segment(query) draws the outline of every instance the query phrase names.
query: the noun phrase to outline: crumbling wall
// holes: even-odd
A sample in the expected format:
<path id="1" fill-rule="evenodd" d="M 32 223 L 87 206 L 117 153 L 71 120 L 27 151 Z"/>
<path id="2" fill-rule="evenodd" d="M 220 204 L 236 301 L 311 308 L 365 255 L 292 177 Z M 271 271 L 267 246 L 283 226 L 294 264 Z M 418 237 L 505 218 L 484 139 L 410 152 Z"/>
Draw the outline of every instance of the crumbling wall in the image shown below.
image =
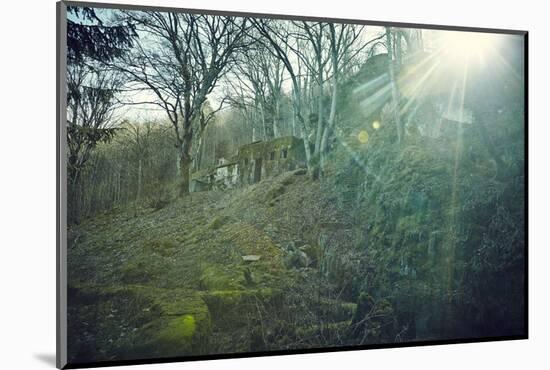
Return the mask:
<path id="1" fill-rule="evenodd" d="M 242 185 L 252 184 L 266 178 L 270 178 L 284 172 L 306 167 L 306 160 L 303 140 L 292 136 L 287 136 L 264 142 L 262 141 L 249 144 L 241 147 L 235 160 L 239 165 L 240 171 L 239 180 Z"/>
<path id="2" fill-rule="evenodd" d="M 278 138 L 270 141 L 259 141 L 240 147 L 237 155 L 229 161 L 224 159 L 220 161 L 220 165 L 196 172 L 192 175 L 190 188 L 191 192 L 201 191 L 230 189 L 235 187 L 246 186 L 288 171 L 306 167 L 306 158 L 303 140 L 292 136 Z"/>

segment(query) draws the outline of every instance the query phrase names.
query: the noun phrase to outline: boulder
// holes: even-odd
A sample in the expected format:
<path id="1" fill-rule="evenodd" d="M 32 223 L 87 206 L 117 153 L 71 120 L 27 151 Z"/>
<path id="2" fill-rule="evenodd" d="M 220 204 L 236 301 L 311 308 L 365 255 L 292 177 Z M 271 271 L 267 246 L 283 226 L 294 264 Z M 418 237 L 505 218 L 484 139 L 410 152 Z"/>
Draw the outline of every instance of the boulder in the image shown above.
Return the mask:
<path id="1" fill-rule="evenodd" d="M 248 263 L 253 262 L 259 261 L 261 258 L 261 256 L 259 255 L 244 255 L 242 256 L 241 256 L 243 261 Z"/>

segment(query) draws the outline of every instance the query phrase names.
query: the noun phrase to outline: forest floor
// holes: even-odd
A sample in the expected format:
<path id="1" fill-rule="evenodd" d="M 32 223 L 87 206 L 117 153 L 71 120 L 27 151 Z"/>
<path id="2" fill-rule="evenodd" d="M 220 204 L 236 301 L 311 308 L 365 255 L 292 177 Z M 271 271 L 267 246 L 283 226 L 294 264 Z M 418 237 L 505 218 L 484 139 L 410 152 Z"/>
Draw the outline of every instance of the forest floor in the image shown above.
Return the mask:
<path id="1" fill-rule="evenodd" d="M 319 338 L 325 336 L 327 343 L 338 345 L 333 329 L 349 326 L 356 306 L 338 296 L 326 295 L 312 285 L 319 274 L 320 249 L 318 239 L 320 228 L 348 223 L 346 213 L 338 209 L 329 192 L 323 191 L 319 182 L 312 181 L 303 170 L 296 170 L 242 189 L 193 193 L 157 210 L 145 206 L 120 208 L 98 215 L 70 228 L 68 236 L 69 338 L 76 338 L 68 348 L 71 362 L 80 362 L 206 354 L 309 347 L 320 345 Z"/>

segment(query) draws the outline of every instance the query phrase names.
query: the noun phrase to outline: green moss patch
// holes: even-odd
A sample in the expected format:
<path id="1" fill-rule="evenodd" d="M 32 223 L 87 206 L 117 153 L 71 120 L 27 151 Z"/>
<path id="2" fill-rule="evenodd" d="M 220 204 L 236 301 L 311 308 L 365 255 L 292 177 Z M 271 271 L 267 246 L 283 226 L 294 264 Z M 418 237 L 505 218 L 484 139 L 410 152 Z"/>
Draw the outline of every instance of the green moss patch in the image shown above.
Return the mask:
<path id="1" fill-rule="evenodd" d="M 201 289 L 210 291 L 219 290 L 234 290 L 242 288 L 244 281 L 243 269 L 238 266 L 228 265 L 230 266 L 222 266 L 212 265 L 203 269 L 200 280 L 200 285 Z"/>
<path id="2" fill-rule="evenodd" d="M 197 329 L 197 325 L 193 315 L 184 315 L 174 318 L 164 319 L 160 329 L 156 333 L 152 333 L 154 338 L 153 343 L 156 346 L 158 351 L 168 354 L 188 353 L 191 349 L 193 345 L 193 338 L 195 335 Z"/>
<path id="3" fill-rule="evenodd" d="M 139 261 L 131 261 L 125 265 L 122 269 L 122 280 L 124 283 L 135 284 L 146 283 L 150 281 L 150 275 L 147 266 L 145 262 Z"/>
<path id="4" fill-rule="evenodd" d="M 210 314 L 207 306 L 201 296 L 196 292 L 184 289 L 162 289 L 136 285 L 121 287 L 92 287 L 88 286 L 70 287 L 70 298 L 71 313 L 69 323 L 70 331 L 84 331 L 93 333 L 88 342 L 82 341 L 71 344 L 70 357 L 77 361 L 79 356 L 86 357 L 92 356 L 98 359 L 121 359 L 176 356 L 206 353 L 208 338 L 211 334 Z"/>
<path id="5" fill-rule="evenodd" d="M 281 267 L 281 259 L 282 253 L 279 247 L 274 244 L 272 239 L 265 233 L 254 225 L 243 223 L 238 223 L 233 225 L 231 229 L 227 233 L 228 238 L 232 244 L 236 246 L 237 251 L 242 255 L 259 255 L 263 258 L 256 264 L 263 266 L 269 265 L 274 268 Z"/>
<path id="6" fill-rule="evenodd" d="M 175 240 L 164 238 L 166 239 L 154 240 L 150 240 L 146 242 L 145 247 L 147 250 L 165 257 L 173 256 L 176 252 L 178 248 L 178 244 Z"/>
<path id="7" fill-rule="evenodd" d="M 223 226 L 229 221 L 229 217 L 224 216 L 221 216 L 214 218 L 210 224 L 208 225 L 208 229 L 213 230 L 217 230 L 221 228 Z"/>
<path id="8" fill-rule="evenodd" d="M 278 289 L 266 288 L 259 289 L 237 290 L 229 290 L 206 292 L 203 294 L 203 298 L 207 305 L 212 316 L 212 320 L 219 326 L 223 327 L 244 325 L 250 317 L 258 315 L 258 306 L 267 306 L 273 309 L 280 308 L 282 300 L 282 291 Z"/>

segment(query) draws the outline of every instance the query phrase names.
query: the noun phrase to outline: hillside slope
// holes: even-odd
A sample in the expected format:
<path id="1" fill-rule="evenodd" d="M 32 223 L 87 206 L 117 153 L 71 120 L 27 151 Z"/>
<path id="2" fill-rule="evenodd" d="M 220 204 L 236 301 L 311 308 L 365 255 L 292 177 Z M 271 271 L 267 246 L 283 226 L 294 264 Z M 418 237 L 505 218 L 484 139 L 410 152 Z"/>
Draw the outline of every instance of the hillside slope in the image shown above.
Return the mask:
<path id="1" fill-rule="evenodd" d="M 69 230 L 69 328 L 72 338 L 80 338 L 69 346 L 71 361 L 78 362 L 80 358 L 103 360 L 143 357 L 169 356 L 306 347 L 342 344 L 343 333 L 349 329 L 356 305 L 345 300 L 350 300 L 349 287 L 338 285 L 337 268 L 324 240 L 339 238 L 339 248 L 346 248 L 345 237 L 352 233 L 345 212 L 339 211 L 330 193 L 324 192 L 319 182 L 312 182 L 301 169 L 245 188 L 223 192 L 194 193 L 159 210 L 148 208 L 115 210 L 87 220 Z"/>

